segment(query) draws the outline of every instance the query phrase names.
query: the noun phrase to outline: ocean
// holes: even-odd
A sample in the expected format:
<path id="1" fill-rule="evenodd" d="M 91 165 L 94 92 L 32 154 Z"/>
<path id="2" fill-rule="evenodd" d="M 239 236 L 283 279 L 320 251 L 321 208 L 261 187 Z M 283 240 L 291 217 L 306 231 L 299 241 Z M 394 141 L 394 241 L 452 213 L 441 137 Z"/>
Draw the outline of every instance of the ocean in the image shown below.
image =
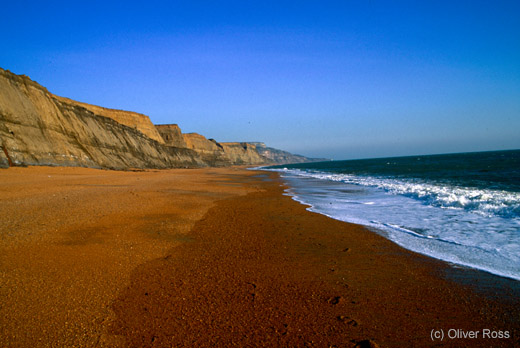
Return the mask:
<path id="1" fill-rule="evenodd" d="M 340 220 L 364 225 L 403 247 L 407 249 L 455 264 L 479 269 L 501 276 L 520 280 L 520 150 L 417 156 L 325 162 L 263 167 L 263 170 L 277 171 L 288 185 L 286 192 L 299 202 L 310 206 L 309 210 Z"/>

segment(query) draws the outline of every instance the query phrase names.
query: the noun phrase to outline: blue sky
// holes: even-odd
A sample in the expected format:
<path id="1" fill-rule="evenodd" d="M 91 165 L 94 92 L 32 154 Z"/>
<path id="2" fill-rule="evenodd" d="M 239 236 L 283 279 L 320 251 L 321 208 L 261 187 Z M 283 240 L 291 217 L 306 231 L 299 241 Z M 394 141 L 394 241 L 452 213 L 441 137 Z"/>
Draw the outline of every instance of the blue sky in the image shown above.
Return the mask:
<path id="1" fill-rule="evenodd" d="M 264 141 L 269 145 L 305 155 L 341 159 L 520 148 L 520 1 L 514 1 L 210 1 L 85 2 L 29 1 L 3 2 L 0 26 L 0 67 L 29 76 L 56 94 L 92 104 L 144 113 L 156 124 L 177 123 L 184 132 L 197 132 L 220 141 Z"/>

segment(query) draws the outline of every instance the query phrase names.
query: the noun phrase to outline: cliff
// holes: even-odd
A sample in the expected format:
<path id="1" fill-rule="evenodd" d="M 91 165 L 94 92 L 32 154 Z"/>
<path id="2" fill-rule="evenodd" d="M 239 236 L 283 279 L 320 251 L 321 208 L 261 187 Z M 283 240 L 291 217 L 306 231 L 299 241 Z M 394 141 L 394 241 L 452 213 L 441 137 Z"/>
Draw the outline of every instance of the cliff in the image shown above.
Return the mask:
<path id="1" fill-rule="evenodd" d="M 92 111 L 82 106 L 82 103 L 70 102 L 65 98 L 59 98 L 51 94 L 43 87 L 23 75 L 19 76 L 0 68 L 0 144 L 2 148 L 0 159 L 0 166 L 7 167 L 10 161 L 15 165 L 43 165 L 80 166 L 117 169 L 142 168 L 198 167 L 207 165 L 193 150 L 166 146 L 146 135 L 136 128 L 119 123 L 112 118 L 96 114 Z M 114 111 L 113 115 L 124 113 L 119 111 Z M 113 111 L 105 109 L 109 113 Z"/>
<path id="2" fill-rule="evenodd" d="M 212 141 L 197 133 L 186 133 L 182 134 L 185 142 L 186 142 L 188 148 L 193 149 L 200 152 L 209 152 L 211 153 L 216 151 L 221 153 L 223 150 L 221 146 L 217 145 L 216 141 Z"/>
<path id="3" fill-rule="evenodd" d="M 256 151 L 256 147 L 247 143 L 219 143 L 212 139 L 208 139 L 201 135 L 196 133 L 189 133 L 187 134 L 183 134 L 184 139 L 188 147 L 198 152 L 201 156 L 207 160 L 207 156 L 212 156 L 219 163 L 231 165 L 258 164 L 267 164 L 271 162 L 257 153 Z"/>
<path id="4" fill-rule="evenodd" d="M 255 145 L 243 142 L 240 143 L 236 142 L 226 142 L 224 143 L 220 143 L 224 150 L 226 154 L 230 159 L 233 164 L 267 164 L 271 162 L 257 152 Z"/>
<path id="5" fill-rule="evenodd" d="M 163 139 L 154 125 L 151 121 L 148 116 L 134 112 L 106 108 L 72 100 L 68 98 L 53 95 L 53 97 L 66 104 L 82 107 L 96 115 L 110 118 L 123 125 L 136 129 L 151 139 L 155 140 L 160 143 L 164 143 Z"/>
<path id="6" fill-rule="evenodd" d="M 23 165 L 82 166 L 88 167 L 116 169 L 145 168 L 164 168 L 294 163 L 315 160 L 267 147 L 262 143 L 231 142 L 220 143 L 196 133 L 183 134 L 177 124 L 154 126 L 148 116 L 134 112 L 110 109 L 80 102 L 52 94 L 44 87 L 24 75 L 17 75 L 0 68 L 0 167 Z"/>
<path id="7" fill-rule="evenodd" d="M 177 124 L 167 124 L 163 125 L 157 125 L 155 126 L 158 132 L 166 145 L 171 146 L 183 148 L 188 148 L 180 128 Z"/>
<path id="8" fill-rule="evenodd" d="M 300 155 L 290 153 L 286 151 L 281 150 L 270 147 L 267 147 L 264 143 L 260 142 L 251 142 L 247 144 L 255 145 L 258 154 L 272 162 L 279 164 L 303 163 L 310 162 L 315 162 L 330 161 L 330 159 L 322 158 L 311 158 Z"/>
<path id="9" fill-rule="evenodd" d="M 233 165 L 228 156 L 224 153 L 223 149 L 216 141 L 208 139 L 201 135 L 197 133 L 188 133 L 186 134 L 182 134 L 183 138 L 189 149 L 196 151 L 203 161 L 209 163 L 213 166 L 226 166 Z"/>

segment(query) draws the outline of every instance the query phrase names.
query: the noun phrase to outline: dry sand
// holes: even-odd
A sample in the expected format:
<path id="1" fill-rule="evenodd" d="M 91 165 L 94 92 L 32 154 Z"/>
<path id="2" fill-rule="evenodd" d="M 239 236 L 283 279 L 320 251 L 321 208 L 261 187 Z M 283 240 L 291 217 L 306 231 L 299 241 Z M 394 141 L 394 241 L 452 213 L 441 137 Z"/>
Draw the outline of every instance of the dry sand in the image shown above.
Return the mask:
<path id="1" fill-rule="evenodd" d="M 276 175 L 249 171 L 237 168 L 130 172 L 101 171 L 92 169 L 31 167 L 0 170 L 0 346 L 25 347 L 140 347 L 289 346 L 344 347 L 363 346 L 369 339 L 383 347 L 418 346 L 520 347 L 520 304 L 518 283 L 467 269 L 453 269 L 444 263 L 414 254 L 359 226 L 344 223 L 310 212 L 286 196 Z M 448 333 L 448 329 L 479 331 L 476 339 L 451 338 L 433 342 L 430 337 L 433 329 Z M 483 329 L 507 332 L 511 338 L 483 338 Z"/>

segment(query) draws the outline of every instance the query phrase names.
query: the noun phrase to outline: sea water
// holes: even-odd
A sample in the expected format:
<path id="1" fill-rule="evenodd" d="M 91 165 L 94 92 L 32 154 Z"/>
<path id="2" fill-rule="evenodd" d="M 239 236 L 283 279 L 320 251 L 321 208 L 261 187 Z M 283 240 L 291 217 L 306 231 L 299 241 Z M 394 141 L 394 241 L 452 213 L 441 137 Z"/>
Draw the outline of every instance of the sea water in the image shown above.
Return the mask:
<path id="1" fill-rule="evenodd" d="M 479 269 L 498 275 L 520 280 L 520 150 L 470 153 L 324 162 L 267 167 L 262 169 L 278 171 L 290 187 L 287 191 L 295 200 L 310 206 L 309 210 L 340 220 L 367 226 L 407 249 L 456 264 Z"/>

